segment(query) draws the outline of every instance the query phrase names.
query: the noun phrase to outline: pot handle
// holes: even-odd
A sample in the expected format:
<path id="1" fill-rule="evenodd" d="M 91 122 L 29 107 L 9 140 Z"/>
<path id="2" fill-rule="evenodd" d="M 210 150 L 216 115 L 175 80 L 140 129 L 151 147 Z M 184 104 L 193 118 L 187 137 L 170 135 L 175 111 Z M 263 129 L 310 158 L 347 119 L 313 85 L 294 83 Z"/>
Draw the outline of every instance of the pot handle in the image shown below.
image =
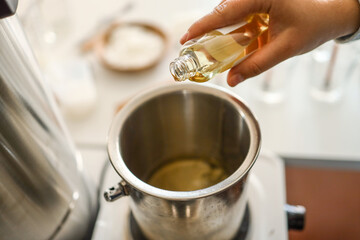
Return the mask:
<path id="1" fill-rule="evenodd" d="M 112 202 L 124 196 L 128 196 L 129 194 L 127 186 L 125 181 L 120 181 L 118 184 L 110 188 L 104 192 L 104 197 L 106 201 L 111 202 Z"/>
<path id="2" fill-rule="evenodd" d="M 305 220 L 306 210 L 304 206 L 296 205 L 297 206 L 293 205 L 285 204 L 285 210 L 287 217 L 288 229 L 295 230 L 303 230 L 305 225 Z"/>

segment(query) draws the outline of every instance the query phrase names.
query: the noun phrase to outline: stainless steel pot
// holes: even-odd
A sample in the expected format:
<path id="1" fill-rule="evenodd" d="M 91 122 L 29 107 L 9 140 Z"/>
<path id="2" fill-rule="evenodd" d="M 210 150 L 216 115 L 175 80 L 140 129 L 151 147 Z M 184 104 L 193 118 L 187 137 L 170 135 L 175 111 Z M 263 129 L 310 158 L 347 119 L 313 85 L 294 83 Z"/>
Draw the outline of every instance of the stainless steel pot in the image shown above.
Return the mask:
<path id="1" fill-rule="evenodd" d="M 239 98 L 228 91 L 214 86 L 193 84 L 176 84 L 156 88 L 140 94 L 125 106 L 117 115 L 110 128 L 108 143 L 108 150 L 112 165 L 123 180 L 116 186 L 105 192 L 105 197 L 109 202 L 128 194 L 131 198 L 131 209 L 138 224 L 148 239 L 217 239 L 231 239 L 235 234 L 241 222 L 247 201 L 246 192 L 246 178 L 259 153 L 260 147 L 260 130 L 256 119 L 249 109 Z M 183 157 L 189 157 L 220 160 L 223 167 L 230 176 L 218 183 L 207 188 L 193 191 L 170 191 L 154 187 L 147 183 L 149 175 L 168 161 Z"/>

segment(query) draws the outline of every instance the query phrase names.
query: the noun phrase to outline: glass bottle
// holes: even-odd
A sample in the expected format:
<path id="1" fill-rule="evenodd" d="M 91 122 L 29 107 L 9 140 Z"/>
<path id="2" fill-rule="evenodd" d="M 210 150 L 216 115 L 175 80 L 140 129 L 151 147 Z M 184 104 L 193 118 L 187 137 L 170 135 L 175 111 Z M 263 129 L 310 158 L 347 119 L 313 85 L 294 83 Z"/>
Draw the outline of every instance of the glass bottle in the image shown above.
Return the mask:
<path id="1" fill-rule="evenodd" d="M 183 81 L 187 79 L 196 82 L 206 82 L 218 73 L 224 72 L 240 62 L 248 55 L 264 45 L 267 41 L 267 37 L 269 18 L 268 14 L 252 14 L 245 21 L 239 24 L 212 31 L 198 38 L 187 41 L 183 46 L 180 52 L 180 56 L 170 63 L 170 72 L 176 81 Z"/>

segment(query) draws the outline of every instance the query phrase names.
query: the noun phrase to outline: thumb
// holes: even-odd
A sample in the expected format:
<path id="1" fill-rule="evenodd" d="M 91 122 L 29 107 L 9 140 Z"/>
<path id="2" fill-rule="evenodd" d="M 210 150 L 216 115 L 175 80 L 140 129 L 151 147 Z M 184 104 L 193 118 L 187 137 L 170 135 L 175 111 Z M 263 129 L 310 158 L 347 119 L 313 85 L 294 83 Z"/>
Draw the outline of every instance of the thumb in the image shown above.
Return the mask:
<path id="1" fill-rule="evenodd" d="M 287 35 L 283 34 L 272 40 L 263 46 L 263 47 L 252 54 L 230 70 L 228 74 L 227 81 L 229 85 L 233 87 L 243 81 L 247 79 L 258 75 L 274 66 L 283 61 L 295 55 L 297 49 L 294 45 L 290 44 Z"/>

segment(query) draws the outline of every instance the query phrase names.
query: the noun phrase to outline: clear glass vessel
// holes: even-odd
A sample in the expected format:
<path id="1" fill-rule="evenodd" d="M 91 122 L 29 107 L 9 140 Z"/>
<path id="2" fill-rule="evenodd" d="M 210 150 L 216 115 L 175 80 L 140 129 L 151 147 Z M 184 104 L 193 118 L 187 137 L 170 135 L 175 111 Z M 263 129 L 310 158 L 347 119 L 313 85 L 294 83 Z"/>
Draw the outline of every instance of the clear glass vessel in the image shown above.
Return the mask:
<path id="1" fill-rule="evenodd" d="M 249 16 L 245 21 L 239 24 L 224 28 L 212 31 L 198 38 L 187 41 L 180 52 L 180 56 L 170 63 L 170 71 L 176 81 L 183 81 L 187 79 L 196 82 L 203 82 L 207 81 L 217 74 L 225 71 L 237 64 L 250 54 L 265 44 L 268 38 L 267 34 L 269 19 L 268 14 L 255 14 Z"/>

